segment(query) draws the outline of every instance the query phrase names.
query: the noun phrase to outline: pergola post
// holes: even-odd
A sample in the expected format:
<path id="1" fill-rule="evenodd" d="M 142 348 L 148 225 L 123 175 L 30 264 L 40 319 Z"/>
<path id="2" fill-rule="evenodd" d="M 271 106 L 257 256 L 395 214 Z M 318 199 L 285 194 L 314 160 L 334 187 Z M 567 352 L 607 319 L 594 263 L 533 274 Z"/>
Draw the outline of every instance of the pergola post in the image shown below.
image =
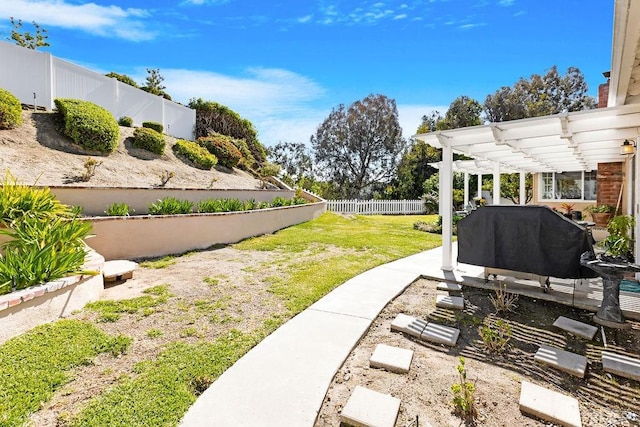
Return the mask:
<path id="1" fill-rule="evenodd" d="M 501 204 L 500 195 L 500 166 L 498 162 L 496 162 L 494 166 L 493 179 L 493 205 L 499 205 Z"/>
<path id="2" fill-rule="evenodd" d="M 466 208 L 469 203 L 469 174 L 468 172 L 464 172 L 464 202 L 463 208 Z"/>
<path id="3" fill-rule="evenodd" d="M 635 260 L 637 264 L 640 259 L 640 184 L 638 178 L 640 170 L 640 157 L 636 151 L 632 160 L 633 166 L 633 172 L 631 178 L 634 191 L 634 197 L 632 210 L 632 214 L 635 218 L 635 228 L 634 232 L 635 246 Z M 640 279 L 640 273 L 636 273 L 636 279 Z M 639 137 L 636 140 L 636 147 L 638 141 Z"/>
<path id="4" fill-rule="evenodd" d="M 521 205 L 525 205 L 526 203 L 526 184 L 525 186 L 526 180 L 526 173 L 522 171 L 519 174 L 519 204 Z"/>
<path id="5" fill-rule="evenodd" d="M 477 191 L 477 196 L 478 198 L 482 198 L 482 173 L 480 173 L 478 174 Z"/>
<path id="6" fill-rule="evenodd" d="M 438 135 L 438 139 L 442 147 L 442 160 L 439 178 L 440 214 L 442 218 L 442 270 L 449 271 L 453 271 L 452 240 L 452 218 L 453 210 L 452 199 L 453 175 L 452 171 L 453 167 L 453 151 L 449 139 L 443 135 Z"/>

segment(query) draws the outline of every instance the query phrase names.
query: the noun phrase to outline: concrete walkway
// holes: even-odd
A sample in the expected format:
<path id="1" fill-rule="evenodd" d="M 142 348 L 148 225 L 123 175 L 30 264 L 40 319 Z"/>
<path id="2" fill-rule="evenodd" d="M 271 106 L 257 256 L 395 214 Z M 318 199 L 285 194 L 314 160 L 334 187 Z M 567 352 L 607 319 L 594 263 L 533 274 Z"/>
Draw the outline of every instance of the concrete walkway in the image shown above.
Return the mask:
<path id="1" fill-rule="evenodd" d="M 482 267 L 460 264 L 451 272 L 441 270 L 441 247 L 377 267 L 351 279 L 290 320 L 257 345 L 225 372 L 201 395 L 183 418 L 181 427 L 213 426 L 294 426 L 298 427 L 313 426 L 328 388 L 335 374 L 384 307 L 419 277 L 456 282 L 475 287 L 496 287 L 494 282 L 484 283 Z M 544 293 L 536 282 L 505 280 L 509 291 L 543 299 L 547 299 L 571 305 L 580 300 L 578 305 L 595 311 L 601 298 L 601 282 L 594 280 L 578 289 L 573 281 L 552 281 L 550 293 Z M 621 304 L 634 319 L 640 316 L 640 297 L 621 296 Z"/>

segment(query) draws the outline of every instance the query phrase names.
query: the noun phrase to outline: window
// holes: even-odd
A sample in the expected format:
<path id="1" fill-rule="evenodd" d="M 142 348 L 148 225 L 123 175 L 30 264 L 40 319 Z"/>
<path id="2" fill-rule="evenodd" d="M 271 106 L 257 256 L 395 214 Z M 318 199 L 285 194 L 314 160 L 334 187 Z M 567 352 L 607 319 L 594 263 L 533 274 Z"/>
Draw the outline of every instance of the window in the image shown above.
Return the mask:
<path id="1" fill-rule="evenodd" d="M 552 173 L 541 173 L 541 199 L 546 200 L 596 200 L 597 188 L 597 175 L 596 171 L 587 172 L 578 171 L 574 172 Z"/>

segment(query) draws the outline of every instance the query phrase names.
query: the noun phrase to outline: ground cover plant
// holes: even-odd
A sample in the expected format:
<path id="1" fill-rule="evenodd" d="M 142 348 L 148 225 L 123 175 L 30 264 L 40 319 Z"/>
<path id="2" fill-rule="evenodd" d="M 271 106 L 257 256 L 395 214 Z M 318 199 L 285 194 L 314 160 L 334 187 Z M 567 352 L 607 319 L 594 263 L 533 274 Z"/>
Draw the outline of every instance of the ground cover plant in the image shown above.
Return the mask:
<path id="1" fill-rule="evenodd" d="M 282 230 L 272 235 L 249 239 L 234 245 L 193 252 L 163 261 L 162 268 L 154 268 L 154 261 L 142 263 L 130 284 L 151 290 L 118 300 L 105 299 L 75 314 L 74 318 L 87 322 L 112 335 L 125 333 L 133 339 L 126 353 L 115 359 L 109 354 L 96 356 L 92 363 L 76 368 L 73 382 L 64 386 L 29 419 L 34 425 L 45 426 L 60 423 L 74 426 L 111 425 L 176 425 L 189 406 L 205 388 L 247 351 L 284 322 L 349 278 L 374 266 L 439 245 L 439 236 L 423 234 L 412 229 L 412 223 L 419 217 L 346 217 L 327 213 L 312 221 Z M 117 286 L 105 292 L 119 291 Z"/>

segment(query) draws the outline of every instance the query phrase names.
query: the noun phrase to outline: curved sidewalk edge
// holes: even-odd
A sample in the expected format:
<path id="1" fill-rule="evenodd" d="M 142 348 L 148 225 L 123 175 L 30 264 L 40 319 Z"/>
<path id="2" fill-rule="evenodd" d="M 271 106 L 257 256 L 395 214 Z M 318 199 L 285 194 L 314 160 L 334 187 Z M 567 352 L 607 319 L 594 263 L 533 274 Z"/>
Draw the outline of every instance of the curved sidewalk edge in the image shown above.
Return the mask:
<path id="1" fill-rule="evenodd" d="M 221 426 L 294 426 L 298 427 L 313 426 L 327 391 L 335 374 L 384 307 L 414 281 L 429 270 L 439 269 L 441 249 L 437 248 L 379 266 L 349 280 L 280 327 L 251 350 L 226 371 L 201 395 L 184 416 L 180 427 Z"/>

